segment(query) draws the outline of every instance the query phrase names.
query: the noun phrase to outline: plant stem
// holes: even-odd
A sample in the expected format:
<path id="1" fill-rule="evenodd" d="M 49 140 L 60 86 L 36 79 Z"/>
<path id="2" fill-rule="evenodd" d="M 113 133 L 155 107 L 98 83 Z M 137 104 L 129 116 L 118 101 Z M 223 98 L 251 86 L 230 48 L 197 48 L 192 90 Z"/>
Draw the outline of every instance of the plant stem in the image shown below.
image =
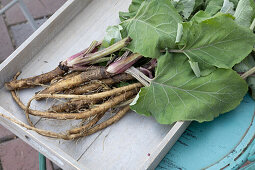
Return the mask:
<path id="1" fill-rule="evenodd" d="M 63 65 L 69 67 L 74 67 L 72 66 L 78 62 L 79 64 L 79 60 L 84 57 L 88 54 L 92 52 L 95 48 L 101 44 L 102 43 L 98 43 L 97 41 L 92 41 L 92 42 L 88 48 L 76 54 L 69 57 L 65 60 L 60 63 Z"/>
<path id="2" fill-rule="evenodd" d="M 169 50 L 169 52 L 178 53 L 182 53 L 184 51 L 180 50 L 178 50 L 172 49 L 174 50 Z"/>
<path id="3" fill-rule="evenodd" d="M 109 65 L 106 71 L 110 73 L 117 74 L 121 73 L 125 71 L 129 68 L 142 57 L 141 55 L 137 53 L 134 53 L 126 57 L 121 58 L 121 59 L 116 61 Z"/>
<path id="4" fill-rule="evenodd" d="M 133 76 L 134 77 L 141 83 L 145 86 L 150 86 L 150 84 L 152 80 L 153 79 L 151 79 L 145 75 L 137 69 L 133 67 L 130 67 L 130 68 L 126 70 L 126 74 L 127 73 Z"/>
<path id="5" fill-rule="evenodd" d="M 128 37 L 114 44 L 109 47 L 94 53 L 86 55 L 85 57 L 79 60 L 79 63 L 83 63 L 84 64 L 89 63 L 93 61 L 98 60 L 98 59 L 113 53 L 121 49 L 127 45 L 131 40 L 132 39 Z M 78 64 L 77 62 L 76 64 Z"/>
<path id="6" fill-rule="evenodd" d="M 183 53 L 183 51 L 182 50 L 172 49 L 173 50 L 168 50 L 168 52 L 179 53 Z M 160 52 L 166 52 L 166 50 L 160 50 Z"/>
<path id="7" fill-rule="evenodd" d="M 255 67 L 252 68 L 248 71 L 241 75 L 242 78 L 245 79 L 249 76 L 253 74 L 254 72 L 255 74 Z"/>
<path id="8" fill-rule="evenodd" d="M 255 25 L 255 18 L 254 18 L 252 23 L 250 27 L 250 31 L 251 29 L 253 32 Z"/>
<path id="9" fill-rule="evenodd" d="M 113 59 L 113 57 L 104 57 L 102 58 L 101 58 L 92 62 L 91 64 L 95 64 L 100 63 L 107 62 Z"/>

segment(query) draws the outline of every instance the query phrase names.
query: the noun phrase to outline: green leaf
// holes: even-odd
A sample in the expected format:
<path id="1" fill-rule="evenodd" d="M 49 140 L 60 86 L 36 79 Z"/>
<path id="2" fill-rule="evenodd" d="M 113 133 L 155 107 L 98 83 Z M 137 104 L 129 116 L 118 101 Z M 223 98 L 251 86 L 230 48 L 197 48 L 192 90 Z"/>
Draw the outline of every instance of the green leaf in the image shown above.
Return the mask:
<path id="1" fill-rule="evenodd" d="M 198 23 L 210 18 L 211 18 L 211 15 L 207 13 L 204 11 L 198 11 L 191 19 L 191 21 L 199 22 Z"/>
<path id="2" fill-rule="evenodd" d="M 208 3 L 206 8 L 205 11 L 206 12 L 212 16 L 216 14 L 216 13 L 220 11 L 223 5 L 224 0 L 211 0 L 206 3 Z"/>
<path id="3" fill-rule="evenodd" d="M 177 33 L 175 43 L 179 43 L 181 39 L 183 32 L 183 25 L 179 23 L 178 22 Z"/>
<path id="4" fill-rule="evenodd" d="M 100 45 L 101 50 L 102 48 L 106 48 L 119 41 L 122 39 L 121 33 L 120 32 L 123 28 L 119 25 L 114 25 L 116 26 L 111 26 L 107 27 L 106 32 L 106 36 L 105 34 L 104 39 L 101 46 Z"/>
<path id="5" fill-rule="evenodd" d="M 121 24 L 124 29 L 122 32 L 122 37 L 129 36 L 132 38 L 132 41 L 128 47 L 132 52 L 141 54 L 146 57 L 150 57 L 154 58 L 160 56 L 160 50 L 168 47 L 173 49 L 176 45 L 175 43 L 177 28 L 177 24 L 182 22 L 182 18 L 178 13 L 169 0 L 152 0 L 150 1 L 145 1 L 141 6 L 135 17 L 131 19 L 125 21 Z"/>
<path id="6" fill-rule="evenodd" d="M 156 72 L 156 76 L 149 87 L 142 88 L 130 108 L 138 113 L 149 116 L 150 115 L 154 116 L 159 123 L 164 124 L 171 124 L 177 121 L 195 120 L 200 122 L 212 120 L 220 114 L 227 112 L 237 107 L 247 91 L 247 84 L 234 70 L 218 69 L 207 76 L 198 78 L 193 74 L 186 57 L 182 54 L 178 54 L 174 56 L 169 54 L 167 54 L 158 58 L 158 64 Z"/>
<path id="7" fill-rule="evenodd" d="M 194 10 L 198 10 L 202 8 L 204 5 L 204 0 L 195 0 L 195 3 Z"/>
<path id="8" fill-rule="evenodd" d="M 209 65 L 214 66 L 221 68 L 232 68 L 235 64 L 240 62 L 252 51 L 255 41 L 255 37 L 251 30 L 247 28 L 238 25 L 233 19 L 231 15 L 227 14 L 219 14 L 214 17 L 202 21 L 198 23 L 196 22 L 189 22 L 183 23 L 183 33 L 182 38 L 179 44 L 180 50 L 170 50 L 173 52 L 180 52 L 185 54 L 189 58 L 193 61 L 197 61 L 200 65 L 209 66 Z"/>
<path id="9" fill-rule="evenodd" d="M 120 25 L 115 25 L 117 26 L 109 26 L 106 30 L 106 34 L 104 38 L 105 41 L 110 42 L 114 39 L 115 42 L 113 43 L 120 41 L 122 39 L 120 31 L 123 29 Z"/>
<path id="10" fill-rule="evenodd" d="M 252 55 L 248 55 L 246 58 L 239 63 L 234 66 L 233 69 L 238 72 L 241 73 L 247 72 L 249 70 L 253 67 L 255 66 L 255 61 Z"/>
<path id="11" fill-rule="evenodd" d="M 229 1 L 230 0 L 224 0 L 223 5 L 220 11 L 220 12 L 224 13 L 228 13 L 232 15 L 235 13 L 234 8 L 234 3 Z"/>
<path id="12" fill-rule="evenodd" d="M 196 76 L 196 77 L 200 77 L 201 76 L 200 69 L 198 63 L 199 62 L 195 62 L 189 61 L 190 66 Z"/>
<path id="13" fill-rule="evenodd" d="M 172 0 L 172 3 L 180 14 L 183 15 L 184 19 L 188 19 L 192 12 L 193 12 L 195 5 L 195 0 Z"/>
<path id="14" fill-rule="evenodd" d="M 255 14 L 255 4 L 254 0 L 240 0 L 238 4 L 234 15 L 235 19 L 235 20 L 238 24 L 246 27 L 250 27 L 251 24 Z"/>
<path id="15" fill-rule="evenodd" d="M 235 65 L 233 69 L 237 71 L 238 72 L 244 74 L 242 73 L 246 72 L 255 66 L 255 61 L 252 55 L 250 55 L 246 57 L 242 62 Z M 246 80 L 246 81 L 248 85 L 251 90 L 251 93 L 254 100 L 255 100 L 255 77 L 253 76 L 249 76 Z"/>
<path id="16" fill-rule="evenodd" d="M 119 17 L 121 21 L 123 21 L 134 17 L 136 14 L 141 5 L 145 0 L 132 0 L 132 1 L 129 7 L 128 12 L 119 12 Z"/>

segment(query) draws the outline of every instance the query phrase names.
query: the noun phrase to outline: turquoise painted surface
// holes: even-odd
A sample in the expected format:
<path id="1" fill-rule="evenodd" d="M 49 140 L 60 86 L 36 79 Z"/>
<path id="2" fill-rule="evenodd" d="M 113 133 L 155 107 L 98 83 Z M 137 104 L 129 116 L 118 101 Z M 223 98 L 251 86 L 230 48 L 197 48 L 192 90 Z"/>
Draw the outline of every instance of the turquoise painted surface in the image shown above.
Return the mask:
<path id="1" fill-rule="evenodd" d="M 239 106 L 234 110 L 228 113 L 222 115 L 211 122 L 200 123 L 192 122 L 188 129 L 184 133 L 181 137 L 157 167 L 157 170 L 168 169 L 183 169 L 192 170 L 208 168 L 209 169 L 220 169 L 224 167 L 227 169 L 236 169 L 242 166 L 249 158 L 249 161 L 255 161 L 255 140 L 253 140 L 255 136 L 255 124 L 254 115 L 255 103 L 249 95 L 247 95 Z M 251 168 L 255 169 L 254 164 Z"/>
<path id="2" fill-rule="evenodd" d="M 241 170 L 255 170 L 255 162 L 252 163 L 240 169 Z"/>

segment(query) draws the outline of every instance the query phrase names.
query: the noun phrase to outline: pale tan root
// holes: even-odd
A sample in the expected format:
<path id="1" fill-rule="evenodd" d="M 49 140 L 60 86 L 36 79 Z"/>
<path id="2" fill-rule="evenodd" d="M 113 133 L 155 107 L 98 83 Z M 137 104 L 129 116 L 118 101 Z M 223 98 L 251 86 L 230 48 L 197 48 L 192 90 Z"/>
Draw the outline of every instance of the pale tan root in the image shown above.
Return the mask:
<path id="1" fill-rule="evenodd" d="M 76 138 L 82 137 L 84 136 L 88 136 L 97 132 L 113 124 L 118 121 L 129 111 L 130 107 L 129 105 L 123 108 L 117 113 L 112 117 L 105 121 L 97 125 L 96 126 L 89 129 L 86 129 L 85 125 L 84 128 L 85 129 L 79 129 L 81 130 L 80 133 L 78 133 L 70 135 L 70 137 L 75 139 Z M 69 132 L 71 131 L 70 129 Z M 78 132 L 77 130 L 76 132 Z"/>
<path id="2" fill-rule="evenodd" d="M 58 81 L 66 80 L 73 77 L 78 75 L 82 73 L 81 71 L 75 71 L 77 70 L 73 71 L 72 71 L 68 73 L 62 77 L 59 77 Z M 85 71 L 94 70 L 100 68 L 99 66 L 87 66 L 89 67 L 84 67 L 82 71 L 85 72 Z M 55 83 L 57 83 L 57 81 L 55 82 L 51 82 L 51 85 Z"/>
<path id="3" fill-rule="evenodd" d="M 12 90 L 11 93 L 12 96 L 18 105 L 24 110 L 26 109 L 26 107 L 20 100 L 17 96 L 14 90 Z M 30 125 L 30 126 L 34 126 L 29 116 L 30 115 L 26 113 L 25 115 L 26 115 L 27 120 Z M 21 73 L 22 72 L 18 72 L 14 77 L 13 80 L 15 81 Z"/>
<path id="4" fill-rule="evenodd" d="M 44 136 L 61 139 L 68 140 L 72 140 L 81 137 L 87 136 L 92 134 L 109 126 L 119 120 L 120 120 L 120 118 L 124 116 L 127 111 L 129 110 L 129 106 L 126 106 L 126 107 L 119 111 L 116 115 L 104 122 L 90 129 L 85 133 L 83 132 L 76 134 L 70 134 L 72 135 L 66 134 L 62 134 L 44 130 L 33 127 L 26 124 L 13 118 L 12 118 L 1 113 L 0 114 L 3 118 L 8 119 L 8 120 L 17 124 L 29 130 L 32 130 Z"/>
<path id="5" fill-rule="evenodd" d="M 63 68 L 68 66 L 63 65 L 63 63 L 62 61 L 60 65 L 53 70 L 49 72 L 36 76 L 24 79 L 18 80 L 14 80 L 10 82 L 5 83 L 5 85 L 6 89 L 11 90 L 16 90 L 20 89 L 29 88 L 47 83 L 48 83 L 53 79 L 59 76 L 63 76 L 68 70 L 70 68 Z M 83 51 L 84 56 L 85 55 L 91 53 L 96 47 L 100 45 L 100 43 L 96 42 L 92 42 L 90 46 L 90 47 Z M 85 68 L 84 71 L 87 70 L 91 70 L 91 68 L 94 70 L 96 68 L 89 67 L 87 68 Z"/>
<path id="6" fill-rule="evenodd" d="M 47 98 L 64 99 L 62 98 L 69 99 L 77 99 L 81 100 L 92 101 L 104 98 L 118 94 L 132 89 L 139 88 L 143 86 L 141 83 L 134 83 L 129 85 L 117 88 L 107 91 L 99 93 L 88 95 L 81 95 L 63 94 L 40 94 L 40 93 L 34 96 L 32 99 L 33 100 L 37 98 Z"/>
<path id="7" fill-rule="evenodd" d="M 51 85 L 59 81 L 72 77 L 77 75 L 81 73 L 79 72 L 74 71 L 74 72 L 67 73 L 65 76 L 61 77 L 60 76 L 53 79 L 52 79 L 50 83 Z"/>
<path id="8" fill-rule="evenodd" d="M 94 125 L 103 117 L 105 113 L 100 113 L 98 114 L 90 121 L 85 125 L 80 127 L 75 128 L 68 131 L 67 130 L 67 134 L 76 134 L 82 132 L 80 131 L 84 131 L 90 128 Z"/>
<path id="9" fill-rule="evenodd" d="M 49 131 L 36 128 L 28 125 L 20 121 L 5 115 L 1 113 L 0 112 L 0 116 L 4 117 L 6 119 L 10 120 L 10 121 L 15 123 L 29 130 L 32 130 L 36 132 L 41 135 L 53 138 L 63 139 L 66 140 L 71 140 L 75 138 L 71 136 L 66 134 L 57 133 Z"/>
<path id="10" fill-rule="evenodd" d="M 40 116 L 46 118 L 59 119 L 63 120 L 67 119 L 73 119 L 77 117 L 81 117 L 80 116 L 81 113 L 75 113 L 69 114 L 68 113 L 68 118 L 65 118 L 65 117 L 67 114 L 65 113 L 60 113 L 56 115 L 56 113 L 54 112 L 46 112 L 35 110 L 29 109 L 29 113 L 35 116 Z M 26 109 L 26 107 L 17 96 L 15 92 L 13 91 L 11 91 L 12 96 L 15 101 L 21 108 L 22 109 L 25 111 Z M 107 108 L 110 104 L 110 101 L 106 101 L 108 102 L 102 106 L 105 106 L 106 104 Z M 121 100 L 124 101 L 125 96 L 124 95 L 120 95 L 122 96 Z M 118 102 L 115 100 L 119 100 L 114 98 L 112 100 L 114 99 L 114 102 Z M 93 111 L 94 110 L 98 110 L 97 108 L 93 108 L 92 113 Z M 135 90 L 138 92 L 139 90 L 140 89 Z M 120 98 L 120 96 L 116 96 L 119 98 Z M 57 117 L 60 116 L 60 118 Z M 128 97 L 127 95 L 126 97 Z M 74 116 L 71 116 L 72 115 Z"/>
<path id="11" fill-rule="evenodd" d="M 69 101 L 65 103 L 53 106 L 49 109 L 49 111 L 56 112 L 62 112 L 66 110 L 70 110 L 66 112 L 69 112 L 75 109 L 76 106 L 80 106 L 84 105 L 88 103 L 96 103 L 104 98 L 111 96 L 113 96 L 117 94 L 122 93 L 129 90 L 136 88 L 142 87 L 142 84 L 138 83 L 136 83 L 118 88 L 112 89 L 112 90 L 94 94 L 88 95 L 74 95 L 56 94 L 38 94 L 34 97 L 36 98 L 37 95 L 39 98 L 46 98 L 44 97 L 51 98 L 70 98 L 75 99 L 80 101 Z"/>
<path id="12" fill-rule="evenodd" d="M 56 105 L 54 105 L 51 107 L 49 109 L 50 112 L 69 112 L 73 111 L 78 110 L 85 107 L 89 107 L 89 105 L 91 105 L 96 104 L 93 101 L 88 103 L 86 100 L 71 100 L 69 101 L 68 101 L 64 103 Z"/>
<path id="13" fill-rule="evenodd" d="M 126 106 L 117 113 L 112 117 L 108 119 L 108 120 L 101 123 L 92 128 L 87 131 L 86 136 L 90 135 L 99 131 L 100 130 L 101 130 L 109 126 L 118 121 L 129 111 L 130 107 L 129 105 L 127 106 Z"/>
<path id="14" fill-rule="evenodd" d="M 15 90 L 20 89 L 29 88 L 43 84 L 50 82 L 52 79 L 58 76 L 62 76 L 65 72 L 58 67 L 53 70 L 47 73 L 42 74 L 37 76 L 24 79 L 18 80 L 14 80 L 10 82 L 5 83 L 5 85 L 6 89 L 11 90 Z"/>
<path id="15" fill-rule="evenodd" d="M 106 68 L 104 67 L 100 67 L 93 70 L 89 70 L 73 77 L 71 77 L 67 79 L 53 84 L 49 87 L 45 89 L 40 92 L 42 94 L 51 94 L 63 91 L 77 86 L 83 83 L 91 80 L 107 78 L 112 77 L 113 75 L 106 72 Z"/>
<path id="16" fill-rule="evenodd" d="M 94 116 L 95 115 L 99 113 L 104 112 L 111 108 L 128 99 L 132 96 L 136 94 L 139 90 L 139 88 L 138 88 L 126 92 L 118 96 L 112 98 L 97 107 L 93 108 L 90 110 L 84 112 L 76 113 L 62 113 L 46 112 L 34 110 L 29 109 L 31 103 L 34 98 L 29 101 L 26 110 L 27 113 L 28 111 L 31 115 L 38 116 L 45 118 L 58 119 L 58 120 L 75 119 L 83 119 Z"/>
<path id="17" fill-rule="evenodd" d="M 123 74 L 119 74 L 110 78 L 106 79 L 98 80 L 99 83 L 86 84 L 87 85 L 80 86 L 73 89 L 67 90 L 64 92 L 67 94 L 81 94 L 89 92 L 94 90 L 97 89 L 102 86 L 102 84 L 110 85 L 121 82 L 121 81 L 125 81 L 132 80 L 135 78 L 130 75 L 125 73 Z"/>

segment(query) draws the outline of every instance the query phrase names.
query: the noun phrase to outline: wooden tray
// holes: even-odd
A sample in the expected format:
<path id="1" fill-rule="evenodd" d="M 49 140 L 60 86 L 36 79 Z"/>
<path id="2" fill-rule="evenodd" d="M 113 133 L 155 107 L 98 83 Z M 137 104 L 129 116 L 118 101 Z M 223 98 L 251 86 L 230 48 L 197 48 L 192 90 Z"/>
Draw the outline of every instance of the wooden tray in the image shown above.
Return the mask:
<path id="1" fill-rule="evenodd" d="M 0 117 L 0 123 L 34 148 L 43 154 L 64 169 L 154 169 L 160 161 L 174 144 L 189 124 L 189 122 L 178 122 L 172 125 L 159 125 L 153 118 L 141 116 L 131 111 L 117 123 L 93 135 L 80 139 L 72 141 L 57 140 L 41 136 L 34 132 L 21 127 Z M 118 12 L 127 10 L 131 0 L 69 0 L 29 38 L 6 60 L 0 66 L 0 113 L 10 116 L 26 123 L 26 121 L 23 111 L 18 107 L 11 97 L 10 93 L 3 88 L 4 82 L 9 81 L 18 71 L 22 71 L 21 78 L 37 75 L 51 70 L 57 66 L 57 63 L 71 55 L 89 46 L 91 40 L 102 40 L 107 26 L 119 23 Z M 32 120 L 36 125 L 36 127 L 48 130 L 59 131 L 71 128 L 78 121 L 61 121 L 41 119 L 31 116 Z M 39 88 L 34 89 L 25 90 L 19 91 L 19 96 L 25 104 Z M 43 102 L 33 102 L 32 107 L 38 109 L 47 108 L 47 103 Z"/>

